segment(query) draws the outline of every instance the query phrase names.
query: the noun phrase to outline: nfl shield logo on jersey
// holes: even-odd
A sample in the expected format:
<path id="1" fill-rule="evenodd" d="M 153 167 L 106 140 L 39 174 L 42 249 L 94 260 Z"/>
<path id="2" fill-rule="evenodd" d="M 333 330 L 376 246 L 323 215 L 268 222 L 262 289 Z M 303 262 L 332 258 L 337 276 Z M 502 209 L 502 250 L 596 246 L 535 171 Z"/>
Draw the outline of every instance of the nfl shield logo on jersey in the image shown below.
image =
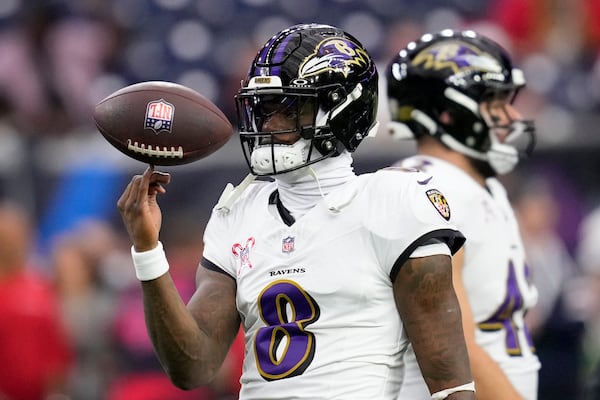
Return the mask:
<path id="1" fill-rule="evenodd" d="M 444 219 L 449 220 L 450 218 L 450 208 L 448 202 L 444 196 L 439 190 L 435 189 L 429 189 L 426 193 L 430 201 L 434 206 L 439 213 Z"/>
<path id="2" fill-rule="evenodd" d="M 282 252 L 287 253 L 289 253 L 293 251 L 294 249 L 294 237 L 292 237 L 288 236 L 282 240 Z"/>
<path id="3" fill-rule="evenodd" d="M 145 123 L 145 128 L 148 128 L 152 130 L 157 134 L 162 131 L 171 132 L 174 115 L 174 106 L 162 99 L 156 101 L 152 101 L 147 104 Z"/>

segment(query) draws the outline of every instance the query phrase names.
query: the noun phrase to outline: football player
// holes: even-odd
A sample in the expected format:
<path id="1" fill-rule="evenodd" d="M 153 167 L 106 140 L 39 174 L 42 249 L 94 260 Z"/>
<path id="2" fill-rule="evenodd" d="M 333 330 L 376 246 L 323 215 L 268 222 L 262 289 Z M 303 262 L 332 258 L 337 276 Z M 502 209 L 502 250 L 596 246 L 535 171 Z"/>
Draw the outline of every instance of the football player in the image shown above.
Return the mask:
<path id="1" fill-rule="evenodd" d="M 336 27 L 318 24 L 296 25 L 277 33 L 258 52 L 236 98 L 240 140 L 251 174 L 236 188 L 228 185 L 214 209 L 205 232 L 203 257 L 197 272 L 197 291 L 187 306 L 181 301 L 168 272 L 168 263 L 159 240 L 160 215 L 155 196 L 164 192 L 170 176 L 148 168 L 144 174 L 134 177 L 117 203 L 133 243 L 132 252 L 137 276 L 142 282 L 147 325 L 157 353 L 172 381 L 182 389 L 203 385 L 214 378 L 241 324 L 245 333 L 245 356 L 239 399 L 396 399 L 402 380 L 402 356 L 410 336 L 433 398 L 475 399 L 457 297 L 452 287 L 450 255 L 460 248 L 464 238 L 449 221 L 451 211 L 436 180 L 413 171 L 389 170 L 358 176 L 353 172 L 351 152 L 377 129 L 378 74 L 373 60 L 357 39 Z"/>
<path id="2" fill-rule="evenodd" d="M 418 154 L 402 161 L 397 165 L 416 168 L 443 180 L 447 184 L 444 194 L 452 207 L 452 221 L 466 237 L 466 245 L 454 256 L 453 267 L 454 284 L 461 307 L 465 335 L 479 399 L 523 399 L 532 400 L 537 398 L 538 371 L 541 367 L 523 318 L 525 311 L 537 302 L 537 291 L 531 283 L 518 226 L 504 187 L 496 177 L 512 170 L 521 158 L 529 155 L 534 147 L 534 127 L 531 121 L 524 120 L 512 103 L 519 89 L 526 85 L 522 71 L 512 66 L 510 57 L 503 48 L 492 40 L 474 32 L 446 30 L 435 34 L 426 34 L 400 51 L 390 64 L 387 73 L 387 85 L 391 115 L 390 132 L 398 138 L 416 138 Z M 429 393 L 421 375 L 423 367 L 411 348 L 405 355 L 406 373 L 400 399 L 422 400 L 429 399 Z"/>

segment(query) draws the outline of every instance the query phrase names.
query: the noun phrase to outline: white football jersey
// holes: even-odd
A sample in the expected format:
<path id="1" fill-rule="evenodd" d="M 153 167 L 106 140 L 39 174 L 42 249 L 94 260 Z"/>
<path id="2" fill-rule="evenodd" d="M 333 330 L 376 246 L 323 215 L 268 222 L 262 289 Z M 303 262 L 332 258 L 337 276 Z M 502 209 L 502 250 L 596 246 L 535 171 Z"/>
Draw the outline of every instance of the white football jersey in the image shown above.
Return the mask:
<path id="1" fill-rule="evenodd" d="M 329 194 L 314 207 L 289 227 L 283 222 L 273 202 L 276 183 L 257 182 L 249 186 L 228 214 L 214 210 L 205 232 L 204 266 L 211 269 L 218 268 L 237 281 L 237 307 L 242 319 L 246 344 L 240 399 L 341 399 L 394 399 L 399 391 L 402 377 L 402 358 L 407 342 L 393 297 L 391 277 L 416 248 L 433 238 L 442 239 L 454 252 L 463 243 L 462 235 L 448 221 L 450 210 L 434 179 L 413 171 L 389 169 L 359 176 Z M 437 254 L 450 254 L 447 246 Z M 334 205 L 339 211 L 329 210 Z"/>
<path id="2" fill-rule="evenodd" d="M 485 189 L 458 167 L 439 159 L 419 155 L 403 160 L 399 165 L 416 168 L 442 179 L 445 185 L 444 195 L 452 206 L 451 222 L 466 236 L 464 251 L 465 257 L 462 274 L 464 285 L 477 327 L 475 334 L 477 343 L 495 360 L 520 393 L 528 400 L 537 399 L 537 373 L 541 365 L 534 352 L 532 339 L 523 320 L 525 312 L 537 302 L 537 291 L 531 282 L 517 222 L 503 186 L 496 178 L 488 178 Z M 405 381 L 399 399 L 415 400 L 430 399 L 430 395 L 422 377 L 411 347 L 405 356 L 406 369 Z"/>

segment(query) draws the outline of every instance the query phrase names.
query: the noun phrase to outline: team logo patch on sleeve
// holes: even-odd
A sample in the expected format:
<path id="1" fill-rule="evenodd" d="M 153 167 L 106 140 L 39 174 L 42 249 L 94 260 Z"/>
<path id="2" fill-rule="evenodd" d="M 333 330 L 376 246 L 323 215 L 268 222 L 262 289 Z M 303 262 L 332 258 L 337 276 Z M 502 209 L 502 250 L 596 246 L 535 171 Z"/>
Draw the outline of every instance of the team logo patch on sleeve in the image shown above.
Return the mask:
<path id="1" fill-rule="evenodd" d="M 449 220 L 450 218 L 450 208 L 448 203 L 445 197 L 439 190 L 435 189 L 429 189 L 426 193 L 429 200 L 444 219 Z"/>

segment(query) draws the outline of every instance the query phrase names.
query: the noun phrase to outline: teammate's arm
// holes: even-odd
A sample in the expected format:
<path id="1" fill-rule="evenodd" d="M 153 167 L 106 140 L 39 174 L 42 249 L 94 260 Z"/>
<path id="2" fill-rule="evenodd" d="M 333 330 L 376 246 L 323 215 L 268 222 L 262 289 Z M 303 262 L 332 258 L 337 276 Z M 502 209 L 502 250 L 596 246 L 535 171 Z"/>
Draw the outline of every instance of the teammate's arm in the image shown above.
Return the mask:
<path id="1" fill-rule="evenodd" d="M 235 303 L 235 281 L 229 276 L 200 267 L 197 276 L 197 289 L 187 307 L 182 300 L 168 272 L 155 279 L 143 280 L 142 285 L 146 325 L 155 350 L 163 367 L 175 385 L 181 388 L 188 389 L 209 383 L 216 375 L 239 328 L 240 320 Z M 117 203 L 126 228 L 137 252 L 146 252 L 157 248 L 162 216 L 155 197 L 165 192 L 163 185 L 168 184 L 170 178 L 168 174 L 163 174 L 148 168 L 143 175 L 134 176 Z"/>
<path id="2" fill-rule="evenodd" d="M 408 259 L 400 269 L 394 282 L 394 295 L 398 309 L 408 336 L 412 343 L 422 374 L 431 393 L 437 392 L 472 382 L 472 378 L 466 346 L 462 328 L 460 307 L 452 285 L 452 273 L 451 258 L 445 254 L 425 257 Z M 475 394 L 471 391 L 459 391 L 446 398 L 456 400 L 467 400 L 475 399 Z"/>
<path id="3" fill-rule="evenodd" d="M 493 361 L 486 351 L 481 348 L 475 341 L 475 324 L 472 312 L 466 291 L 462 279 L 462 270 L 464 263 L 464 247 L 453 256 L 453 282 L 460 305 L 462 316 L 463 328 L 471 365 L 477 390 L 477 396 L 478 400 L 492 400 L 496 399 L 517 400 L 522 400 L 522 398 L 505 375 L 496 362 Z"/>

